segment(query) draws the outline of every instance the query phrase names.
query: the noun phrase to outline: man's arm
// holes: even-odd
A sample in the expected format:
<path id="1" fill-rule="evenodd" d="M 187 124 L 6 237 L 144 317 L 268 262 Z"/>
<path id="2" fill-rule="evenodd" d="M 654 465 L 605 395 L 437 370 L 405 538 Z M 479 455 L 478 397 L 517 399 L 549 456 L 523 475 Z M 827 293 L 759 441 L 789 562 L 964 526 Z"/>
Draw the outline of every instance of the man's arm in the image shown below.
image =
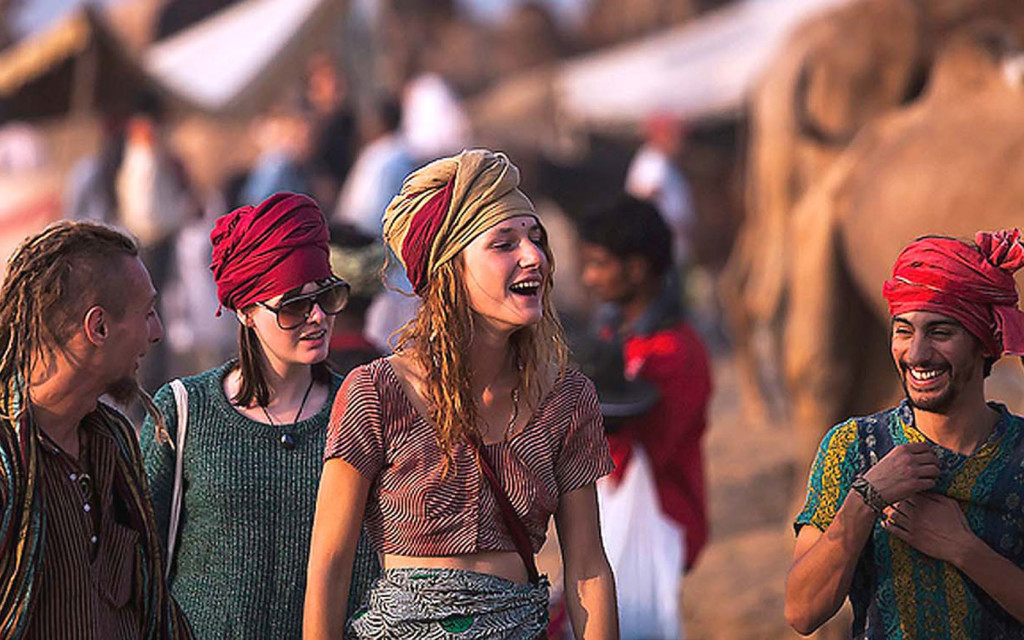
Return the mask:
<path id="1" fill-rule="evenodd" d="M 794 560 L 786 581 L 785 616 L 788 623 L 799 633 L 806 635 L 814 631 L 836 613 L 848 595 L 858 559 L 872 531 L 876 515 L 855 492 L 850 492 L 831 523 L 824 532 L 811 525 L 804 525 L 798 534 L 794 555 Z"/>
<path id="2" fill-rule="evenodd" d="M 963 512 L 955 501 L 942 496 L 924 493 L 899 502 L 889 511 L 889 517 L 883 524 L 889 533 L 903 540 L 920 552 L 953 565 L 973 581 L 1019 622 L 1024 623 L 1024 570 L 991 548 L 971 531 Z"/>
<path id="3" fill-rule="evenodd" d="M 812 526 L 803 526 L 798 535 L 793 564 L 787 577 L 785 612 L 787 622 L 799 633 L 810 634 L 835 614 L 848 595 L 858 559 L 871 533 L 876 517 L 875 513 L 856 492 L 850 491 L 842 498 L 842 504 L 824 532 Z M 933 487 L 939 472 L 938 461 L 926 443 L 914 443 L 895 447 L 862 476 L 882 495 L 886 503 L 892 503 Z"/>

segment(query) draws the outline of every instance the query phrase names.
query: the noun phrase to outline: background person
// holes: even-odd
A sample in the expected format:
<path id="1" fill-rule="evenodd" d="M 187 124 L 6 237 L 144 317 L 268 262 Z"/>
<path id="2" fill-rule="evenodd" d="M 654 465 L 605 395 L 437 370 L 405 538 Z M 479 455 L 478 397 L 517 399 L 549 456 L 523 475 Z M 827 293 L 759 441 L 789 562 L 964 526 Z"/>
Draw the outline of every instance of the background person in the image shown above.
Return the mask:
<path id="1" fill-rule="evenodd" d="M 594 481 L 611 470 L 592 384 L 579 372 L 565 369 L 565 343 L 549 300 L 552 265 L 543 229 L 529 200 L 518 188 L 519 172 L 504 155 L 475 149 L 434 162 L 411 175 L 387 211 L 383 234 L 424 302 L 415 319 L 404 329 L 396 354 L 356 369 L 348 378 L 333 410 L 310 555 L 305 618 L 306 638 L 340 638 L 351 564 L 364 511 L 369 535 L 384 560 L 384 572 L 372 589 L 368 609 L 355 614 L 347 632 L 356 638 L 425 638 L 460 631 L 468 638 L 500 637 L 535 640 L 547 630 L 548 579 L 532 574 L 533 556 L 543 543 L 549 519 L 554 512 L 563 551 L 569 611 L 577 637 L 617 638 L 614 583 L 601 543 Z M 484 474 L 491 461 L 497 493 Z M 499 504 L 506 492 L 510 502 L 504 515 Z"/>
<path id="2" fill-rule="evenodd" d="M 608 438 L 618 475 L 626 470 L 635 445 L 642 445 L 652 467 L 663 512 L 680 526 L 685 537 L 685 568 L 693 567 L 708 538 L 708 517 L 706 504 L 703 443 L 712 388 L 708 353 L 696 332 L 683 318 L 677 290 L 666 275 L 672 266 L 671 233 L 653 204 L 625 195 L 613 205 L 586 215 L 578 224 L 585 286 L 605 305 L 595 314 L 596 333 L 605 340 L 622 341 L 627 379 L 641 378 L 653 384 L 660 393 L 660 400 L 643 419 L 629 421 Z"/>
<path id="3" fill-rule="evenodd" d="M 333 272 L 347 281 L 351 288 L 345 312 L 336 318 L 330 345 L 330 361 L 334 369 L 343 376 L 359 365 L 365 364 L 385 354 L 366 338 L 366 313 L 372 302 L 383 290 L 381 275 L 385 262 L 385 249 L 377 237 L 364 234 L 352 225 L 336 224 L 331 226 L 331 264 Z"/>
<path id="4" fill-rule="evenodd" d="M 334 318 L 348 298 L 348 284 L 332 275 L 328 259 L 328 232 L 322 212 L 309 197 L 282 192 L 253 207 L 243 207 L 221 217 L 212 232 L 213 260 L 211 265 L 221 305 L 235 313 L 239 323 L 238 359 L 182 381 L 188 392 L 188 424 L 184 449 L 182 514 L 169 584 L 200 638 L 300 638 L 306 561 L 321 459 L 330 407 L 342 380 L 325 365 Z M 167 539 L 176 461 L 171 445 L 142 434 L 147 469 L 162 539 Z M 354 568 L 352 604 L 358 603 L 367 582 L 376 574 L 376 560 L 365 545 L 359 545 Z M 167 418 L 172 442 L 177 434 L 177 411 L 171 386 L 165 384 L 154 400 Z"/>

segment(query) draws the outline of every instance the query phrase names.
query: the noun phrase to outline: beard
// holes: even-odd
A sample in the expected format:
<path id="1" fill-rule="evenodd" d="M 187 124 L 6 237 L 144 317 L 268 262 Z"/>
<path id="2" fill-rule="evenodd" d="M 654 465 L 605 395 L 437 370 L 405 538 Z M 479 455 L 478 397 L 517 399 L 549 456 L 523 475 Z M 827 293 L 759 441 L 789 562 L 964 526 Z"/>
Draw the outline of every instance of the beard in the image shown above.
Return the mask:
<path id="1" fill-rule="evenodd" d="M 126 376 L 111 383 L 107 388 L 105 392 L 111 399 L 121 407 L 126 408 L 139 397 L 141 388 L 137 380 L 131 376 Z"/>
<path id="2" fill-rule="evenodd" d="M 956 369 L 947 363 L 940 365 L 946 368 L 948 377 L 948 384 L 937 393 L 922 395 L 918 392 L 912 391 L 908 383 L 911 366 L 902 360 L 899 364 L 900 378 L 904 393 L 909 403 L 913 408 L 935 414 L 946 415 L 958 400 L 967 384 L 974 374 L 971 370 Z M 928 363 L 928 366 L 936 366 L 936 363 Z"/>

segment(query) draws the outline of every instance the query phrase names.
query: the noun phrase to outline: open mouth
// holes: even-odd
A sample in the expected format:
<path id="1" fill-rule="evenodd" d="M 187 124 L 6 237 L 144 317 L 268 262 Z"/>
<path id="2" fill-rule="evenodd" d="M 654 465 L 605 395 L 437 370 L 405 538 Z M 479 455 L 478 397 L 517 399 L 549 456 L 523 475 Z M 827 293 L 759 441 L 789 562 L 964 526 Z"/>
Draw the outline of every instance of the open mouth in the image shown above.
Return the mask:
<path id="1" fill-rule="evenodd" d="M 300 336 L 300 340 L 307 341 L 316 341 L 324 338 L 326 334 L 326 330 L 321 329 L 321 330 L 314 331 L 304 335 Z"/>
<path id="2" fill-rule="evenodd" d="M 527 280 L 512 284 L 509 289 L 513 294 L 528 297 L 534 297 L 538 296 L 541 288 L 541 280 Z"/>
<path id="3" fill-rule="evenodd" d="M 906 376 L 916 388 L 924 388 L 936 385 L 945 378 L 945 374 L 949 371 L 948 367 L 917 367 L 903 366 Z"/>

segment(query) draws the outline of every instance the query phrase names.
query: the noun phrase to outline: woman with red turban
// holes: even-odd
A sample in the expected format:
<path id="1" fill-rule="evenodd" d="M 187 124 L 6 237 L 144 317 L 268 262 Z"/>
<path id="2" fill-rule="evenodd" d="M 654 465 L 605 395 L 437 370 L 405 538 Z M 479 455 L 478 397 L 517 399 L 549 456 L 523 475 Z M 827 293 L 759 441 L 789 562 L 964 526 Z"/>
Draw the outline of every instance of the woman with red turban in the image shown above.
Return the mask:
<path id="1" fill-rule="evenodd" d="M 594 386 L 582 373 L 566 368 L 566 345 L 551 303 L 552 258 L 544 230 L 529 199 L 518 188 L 519 172 L 504 155 L 476 149 L 433 162 L 409 176 L 384 214 L 384 239 L 402 262 L 422 305 L 397 338 L 396 353 L 353 370 L 333 406 L 310 554 L 304 624 L 305 638 L 450 638 L 500 638 L 532 640 L 546 635 L 549 581 L 536 572 L 534 556 L 544 541 L 549 521 L 554 514 L 562 546 L 568 607 L 577 638 L 617 638 L 614 582 L 600 539 L 595 481 L 612 470 Z M 364 513 L 367 534 L 383 561 L 383 573 L 372 587 L 366 604 L 344 625 L 350 572 Z"/>
<path id="2" fill-rule="evenodd" d="M 168 583 L 198 638 L 300 638 L 306 563 L 321 457 L 327 431 L 329 411 L 342 380 L 325 366 L 334 319 L 348 301 L 349 285 L 331 273 L 327 229 L 322 212 L 308 196 L 279 192 L 255 206 L 244 206 L 219 218 L 212 233 L 213 257 L 211 266 L 221 306 L 233 312 L 239 323 L 239 356 L 212 370 L 182 380 L 187 418 L 184 441 L 178 440 L 180 420 L 173 384 L 162 387 L 154 398 L 167 420 L 169 442 L 160 442 L 147 433 L 142 442 L 158 525 L 171 557 Z M 365 544 L 360 546 L 353 577 L 352 606 L 356 605 L 377 570 L 376 558 Z"/>

